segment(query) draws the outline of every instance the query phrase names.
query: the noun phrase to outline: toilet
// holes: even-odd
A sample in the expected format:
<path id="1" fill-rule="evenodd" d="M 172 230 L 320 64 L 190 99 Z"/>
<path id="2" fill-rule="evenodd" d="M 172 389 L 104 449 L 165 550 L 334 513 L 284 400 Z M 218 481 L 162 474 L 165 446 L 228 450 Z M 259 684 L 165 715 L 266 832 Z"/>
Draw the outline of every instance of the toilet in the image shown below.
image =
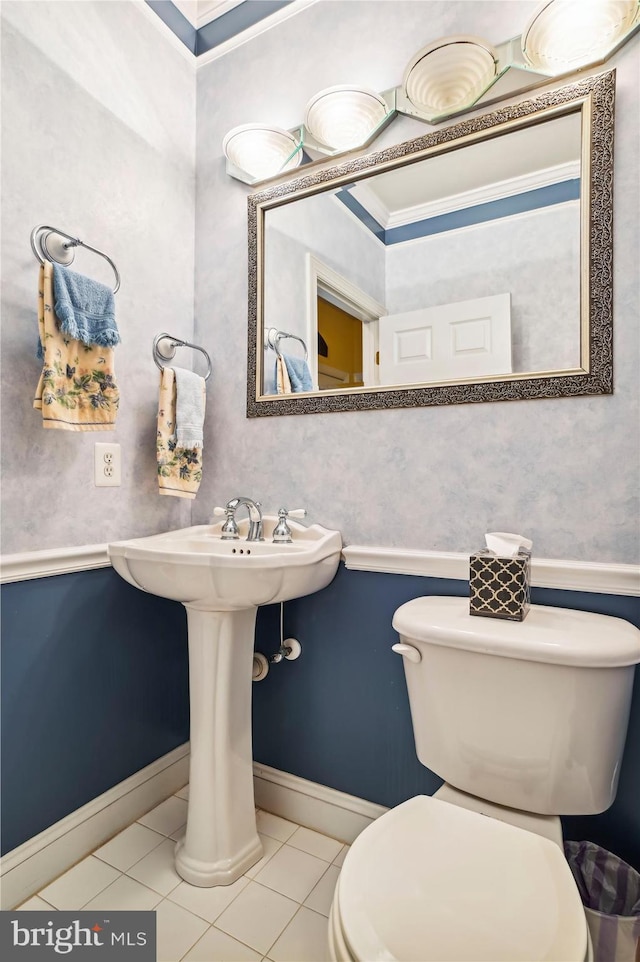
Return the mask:
<path id="1" fill-rule="evenodd" d="M 329 952 L 332 962 L 582 962 L 593 959 L 588 929 L 578 890 L 563 852 L 560 814 L 596 814 L 609 808 L 615 797 L 629 715 L 635 664 L 640 662 L 640 631 L 622 619 L 573 610 L 533 605 L 523 623 L 471 616 L 467 598 L 423 597 L 404 604 L 394 613 L 393 624 L 401 639 L 392 649 L 403 657 L 418 760 L 446 781 L 434 796 L 416 796 L 383 814 L 361 833 L 348 851 L 335 891 L 329 922 Z"/>

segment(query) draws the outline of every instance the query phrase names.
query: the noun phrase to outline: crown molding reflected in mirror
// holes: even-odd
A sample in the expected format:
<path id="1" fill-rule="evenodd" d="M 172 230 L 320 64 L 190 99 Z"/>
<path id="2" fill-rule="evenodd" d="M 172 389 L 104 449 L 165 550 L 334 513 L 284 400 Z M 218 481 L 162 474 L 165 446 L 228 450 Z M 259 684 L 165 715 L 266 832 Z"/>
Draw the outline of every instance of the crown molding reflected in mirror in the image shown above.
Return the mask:
<path id="1" fill-rule="evenodd" d="M 453 125 L 408 142 L 274 185 L 249 197 L 249 319 L 247 416 L 251 417 L 612 393 L 612 260 L 614 70 Z M 332 358 L 330 339 L 318 325 L 317 307 L 343 308 L 361 331 L 361 363 L 350 376 Z M 300 339 L 308 356 L 311 390 L 289 387 L 279 394 L 273 368 L 282 352 L 295 357 Z M 433 312 L 448 325 L 446 339 L 457 346 L 456 367 L 433 367 L 432 337 L 440 337 Z M 485 368 L 476 365 L 489 343 L 500 346 Z M 404 210 L 395 210 L 388 198 L 403 195 Z M 475 315 L 455 313 L 473 303 Z M 557 264 L 556 248 L 571 260 Z M 281 336 L 275 341 L 264 334 L 273 328 Z M 541 161 L 527 163 L 540 152 Z M 420 186 L 419 204 L 413 191 Z"/>

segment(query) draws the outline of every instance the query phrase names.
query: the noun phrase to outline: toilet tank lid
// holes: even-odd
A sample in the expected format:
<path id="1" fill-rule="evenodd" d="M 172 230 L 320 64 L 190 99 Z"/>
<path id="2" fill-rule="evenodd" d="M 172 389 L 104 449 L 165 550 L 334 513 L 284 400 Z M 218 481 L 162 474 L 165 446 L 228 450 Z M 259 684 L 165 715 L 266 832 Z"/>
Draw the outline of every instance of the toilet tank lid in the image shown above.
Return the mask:
<path id="1" fill-rule="evenodd" d="M 523 622 L 517 622 L 469 615 L 469 598 L 429 596 L 413 599 L 396 610 L 392 623 L 395 630 L 409 640 L 523 660 L 583 667 L 615 667 L 630 666 L 640 662 L 640 630 L 621 618 L 570 609 L 532 605 Z"/>

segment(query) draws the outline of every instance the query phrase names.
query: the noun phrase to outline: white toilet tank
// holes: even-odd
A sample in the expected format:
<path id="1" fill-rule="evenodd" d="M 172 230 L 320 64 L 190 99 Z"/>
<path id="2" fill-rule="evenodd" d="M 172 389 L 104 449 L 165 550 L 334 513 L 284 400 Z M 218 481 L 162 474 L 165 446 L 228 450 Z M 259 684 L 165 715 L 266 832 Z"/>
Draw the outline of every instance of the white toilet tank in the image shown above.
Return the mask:
<path id="1" fill-rule="evenodd" d="M 405 603 L 394 613 L 393 626 L 400 635 L 407 683 L 417 752 L 420 761 L 451 785 L 477 797 L 538 814 L 594 814 L 606 810 L 615 798 L 629 715 L 635 664 L 640 662 L 640 631 L 622 619 L 580 611 L 533 605 L 523 623 L 469 615 L 469 598 L 421 597 Z"/>

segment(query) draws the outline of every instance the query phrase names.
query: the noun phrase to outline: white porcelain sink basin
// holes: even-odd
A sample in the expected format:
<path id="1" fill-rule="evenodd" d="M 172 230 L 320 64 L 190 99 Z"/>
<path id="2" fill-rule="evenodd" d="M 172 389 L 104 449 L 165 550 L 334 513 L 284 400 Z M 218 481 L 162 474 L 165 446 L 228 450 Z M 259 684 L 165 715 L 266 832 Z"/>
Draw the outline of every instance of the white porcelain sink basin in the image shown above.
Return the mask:
<path id="1" fill-rule="evenodd" d="M 340 533 L 317 525 L 305 527 L 290 520 L 293 542 L 288 544 L 273 544 L 270 537 L 278 518 L 266 515 L 263 520 L 265 541 L 246 542 L 247 521 L 239 522 L 240 540 L 226 541 L 220 539 L 221 522 L 214 525 L 200 525 L 151 536 L 110 544 L 108 550 L 112 565 L 125 580 L 144 591 L 207 610 L 235 610 L 289 600 L 315 592 L 327 586 L 333 578 L 338 566 L 342 544 Z"/>
<path id="2" fill-rule="evenodd" d="M 229 541 L 220 540 L 222 522 L 109 544 L 110 563 L 125 580 L 144 591 L 183 603 L 187 612 L 189 655 L 190 719 L 190 782 L 186 833 L 176 846 L 176 870 L 188 883 L 199 886 L 230 885 L 263 857 L 262 843 L 257 832 L 253 788 L 251 729 L 252 664 L 257 607 L 310 594 L 327 586 L 336 574 L 342 545 L 341 534 L 318 525 L 306 527 L 289 520 L 293 543 L 276 545 L 271 540 L 277 517 L 263 516 L 264 542 L 247 542 L 248 520 L 238 522 L 240 538 Z"/>

